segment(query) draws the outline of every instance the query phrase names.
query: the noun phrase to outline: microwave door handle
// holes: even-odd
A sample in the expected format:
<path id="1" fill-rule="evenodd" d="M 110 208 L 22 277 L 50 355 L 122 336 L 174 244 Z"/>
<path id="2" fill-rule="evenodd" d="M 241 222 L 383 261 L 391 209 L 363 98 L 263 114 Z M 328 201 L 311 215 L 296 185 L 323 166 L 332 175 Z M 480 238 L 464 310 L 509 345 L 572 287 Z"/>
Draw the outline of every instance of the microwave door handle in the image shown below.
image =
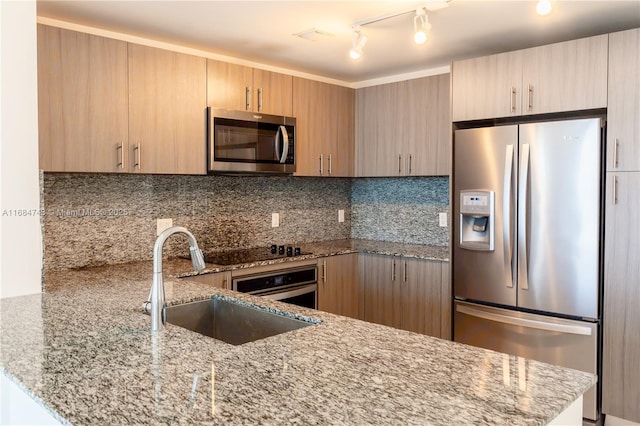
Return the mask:
<path id="1" fill-rule="evenodd" d="M 282 126 L 279 126 L 276 133 L 275 138 L 275 149 L 274 147 L 276 159 L 277 159 L 279 163 L 281 161 L 280 154 L 281 153 L 280 140 L 281 130 Z"/>
<path id="2" fill-rule="evenodd" d="M 279 140 L 279 135 L 281 132 L 283 142 L 282 155 L 279 160 L 280 163 L 284 164 L 286 161 L 288 156 L 289 144 L 289 139 L 287 130 L 285 126 L 281 125 L 278 130 L 278 134 L 276 136 L 277 140 Z M 278 151 L 280 151 L 279 148 Z"/>

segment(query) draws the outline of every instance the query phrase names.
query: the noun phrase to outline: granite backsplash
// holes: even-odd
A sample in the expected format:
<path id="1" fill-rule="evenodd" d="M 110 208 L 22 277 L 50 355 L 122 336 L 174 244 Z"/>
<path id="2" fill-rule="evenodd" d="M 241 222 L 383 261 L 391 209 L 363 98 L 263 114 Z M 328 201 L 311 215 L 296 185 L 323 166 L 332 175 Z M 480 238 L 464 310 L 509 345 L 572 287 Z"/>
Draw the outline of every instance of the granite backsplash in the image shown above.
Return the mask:
<path id="1" fill-rule="evenodd" d="M 55 270 L 153 259 L 152 249 L 156 236 L 156 219 L 171 218 L 174 225 L 185 226 L 193 232 L 203 250 L 207 251 L 350 238 L 359 238 L 439 245 L 448 245 L 448 228 L 439 228 L 437 212 L 448 211 L 448 178 L 382 178 L 370 179 L 238 176 L 191 176 L 43 173 L 44 239 L 44 270 Z M 166 241 L 164 253 L 169 256 L 189 255 L 185 238 L 176 236 Z M 271 228 L 271 215 L 274 211 L 280 213 L 280 227 Z M 345 209 L 345 223 L 337 222 L 338 209 Z"/>

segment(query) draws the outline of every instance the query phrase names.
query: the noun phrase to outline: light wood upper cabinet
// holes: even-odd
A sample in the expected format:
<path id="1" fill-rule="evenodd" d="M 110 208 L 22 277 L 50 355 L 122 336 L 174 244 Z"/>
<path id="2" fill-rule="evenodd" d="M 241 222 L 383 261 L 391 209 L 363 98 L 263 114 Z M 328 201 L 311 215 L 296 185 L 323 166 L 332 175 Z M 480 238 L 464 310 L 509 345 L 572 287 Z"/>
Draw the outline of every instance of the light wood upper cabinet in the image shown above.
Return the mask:
<path id="1" fill-rule="evenodd" d="M 608 106 L 607 115 L 608 124 L 607 135 L 607 170 L 614 171 L 640 171 L 640 27 L 632 30 L 609 34 Z"/>
<path id="2" fill-rule="evenodd" d="M 38 25 L 38 80 L 39 148 L 40 168 L 46 171 L 89 172 L 129 172 L 128 126 L 127 43 L 97 36 L 42 25 Z"/>
<path id="3" fill-rule="evenodd" d="M 580 39 L 533 48 L 525 50 L 523 58 L 523 86 L 522 110 L 523 114 L 532 114 L 602 108 L 607 107 L 607 72 L 608 50 L 608 34 L 594 37 Z"/>
<path id="4" fill-rule="evenodd" d="M 640 339 L 638 329 L 640 321 L 640 243 L 637 239 L 640 234 L 640 172 L 611 173 L 607 173 L 607 180 L 605 240 L 603 335 L 602 409 L 603 413 L 640 423 Z"/>
<path id="5" fill-rule="evenodd" d="M 516 116 L 521 114 L 522 55 L 522 51 L 515 51 L 454 62 L 452 66 L 452 121 L 459 121 L 498 117 Z"/>
<path id="6" fill-rule="evenodd" d="M 320 310 L 354 318 L 359 318 L 358 267 L 358 253 L 327 257 L 319 260 L 318 265 L 318 309 Z"/>
<path id="7" fill-rule="evenodd" d="M 296 176 L 349 177 L 353 175 L 354 137 L 354 90 L 321 82 L 295 77 L 293 81 L 293 115 L 296 119 Z"/>
<path id="8" fill-rule="evenodd" d="M 402 257 L 361 254 L 359 258 L 359 274 L 362 312 L 361 316 L 364 320 L 433 336 L 450 338 L 450 319 L 442 317 L 443 313 L 450 315 L 450 309 L 443 309 L 443 305 L 450 305 L 451 299 L 443 300 L 443 262 Z"/>
<path id="9" fill-rule="evenodd" d="M 448 175 L 450 168 L 450 129 L 449 74 L 440 75 L 364 88 L 357 90 L 356 101 L 356 176 L 405 176 Z"/>
<path id="10" fill-rule="evenodd" d="M 602 35 L 478 58 L 454 62 L 452 66 L 452 109 L 453 121 L 459 121 L 496 118 L 524 115 L 602 108 L 607 107 L 607 75 L 608 35 Z"/>
<path id="11" fill-rule="evenodd" d="M 198 57 L 129 43 L 129 116 L 130 152 L 133 171 L 145 173 L 197 174 L 206 174 L 206 59 Z"/>
<path id="12" fill-rule="evenodd" d="M 224 108 L 229 110 L 261 112 L 268 114 L 292 116 L 293 80 L 292 76 L 214 60 L 207 59 L 207 105 L 216 108 Z"/>

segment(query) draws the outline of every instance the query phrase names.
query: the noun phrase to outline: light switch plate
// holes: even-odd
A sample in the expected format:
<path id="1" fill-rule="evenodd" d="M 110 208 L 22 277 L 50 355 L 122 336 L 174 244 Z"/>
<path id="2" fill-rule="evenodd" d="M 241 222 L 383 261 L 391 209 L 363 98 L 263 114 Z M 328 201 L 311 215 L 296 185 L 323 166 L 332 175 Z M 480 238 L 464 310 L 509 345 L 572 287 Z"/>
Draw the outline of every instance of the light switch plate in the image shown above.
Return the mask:
<path id="1" fill-rule="evenodd" d="M 448 225 L 448 221 L 447 214 L 446 212 L 442 212 L 440 213 L 439 214 L 439 226 L 442 227 L 447 227 Z"/>
<path id="2" fill-rule="evenodd" d="M 279 213 L 272 213 L 272 225 L 271 223 L 272 228 L 279 227 Z"/>
<path id="3" fill-rule="evenodd" d="M 173 219 L 170 218 L 166 219 L 157 219 L 157 234 L 155 235 L 160 235 L 164 230 L 173 226 L 172 220 Z"/>
<path id="4" fill-rule="evenodd" d="M 343 223 L 345 221 L 344 214 L 344 210 L 340 209 L 338 211 L 338 222 Z"/>

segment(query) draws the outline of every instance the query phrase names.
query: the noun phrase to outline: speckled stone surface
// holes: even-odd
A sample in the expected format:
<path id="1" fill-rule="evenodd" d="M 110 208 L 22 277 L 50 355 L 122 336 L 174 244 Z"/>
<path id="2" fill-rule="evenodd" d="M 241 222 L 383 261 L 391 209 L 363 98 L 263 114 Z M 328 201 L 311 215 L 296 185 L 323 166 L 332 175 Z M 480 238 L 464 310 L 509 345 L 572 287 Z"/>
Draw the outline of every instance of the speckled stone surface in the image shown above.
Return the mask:
<path id="1" fill-rule="evenodd" d="M 449 228 L 439 226 L 439 212 L 449 213 L 449 179 L 445 177 L 405 177 L 403 178 L 376 178 L 354 179 L 352 183 L 352 238 L 369 239 L 406 243 L 447 246 L 449 242 Z"/>
<path id="2" fill-rule="evenodd" d="M 321 320 L 319 324 L 238 346 L 234 346 L 170 325 L 160 333 L 149 332 L 150 318 L 141 313 L 141 302 L 147 297 L 151 283 L 152 262 L 139 263 L 48 273 L 46 294 L 0 300 L 0 369 L 64 424 L 82 425 L 161 424 L 218 424 L 249 425 L 313 424 L 386 425 L 390 424 L 451 425 L 539 425 L 549 422 L 596 382 L 592 375 L 356 320 L 240 294 L 185 280 L 167 279 L 167 298 L 171 302 L 205 299 L 218 294 Z M 187 270 L 191 262 L 184 260 L 165 261 L 166 275 Z"/>

